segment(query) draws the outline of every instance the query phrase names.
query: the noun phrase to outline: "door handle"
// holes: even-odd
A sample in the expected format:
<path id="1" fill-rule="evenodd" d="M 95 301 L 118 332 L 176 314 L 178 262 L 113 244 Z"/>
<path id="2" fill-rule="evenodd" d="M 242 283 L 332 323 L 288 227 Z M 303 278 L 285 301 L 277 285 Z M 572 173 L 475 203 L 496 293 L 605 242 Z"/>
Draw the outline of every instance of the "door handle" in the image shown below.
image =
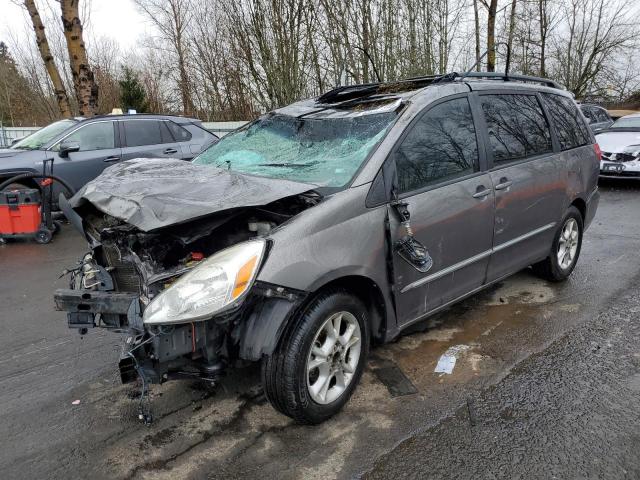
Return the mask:
<path id="1" fill-rule="evenodd" d="M 177 150 L 173 148 L 166 148 L 163 153 L 166 154 L 172 154 L 177 153 Z"/>
<path id="2" fill-rule="evenodd" d="M 512 184 L 513 182 L 508 180 L 506 177 L 502 177 L 499 184 L 495 185 L 494 189 L 497 191 L 502 190 L 509 188 Z"/>
<path id="3" fill-rule="evenodd" d="M 472 195 L 474 199 L 475 198 L 483 198 L 487 196 L 491 193 L 491 190 L 481 185 L 477 187 L 476 193 Z"/>
<path id="4" fill-rule="evenodd" d="M 109 156 L 102 160 L 105 162 L 112 162 L 120 160 L 121 157 L 119 156 Z"/>

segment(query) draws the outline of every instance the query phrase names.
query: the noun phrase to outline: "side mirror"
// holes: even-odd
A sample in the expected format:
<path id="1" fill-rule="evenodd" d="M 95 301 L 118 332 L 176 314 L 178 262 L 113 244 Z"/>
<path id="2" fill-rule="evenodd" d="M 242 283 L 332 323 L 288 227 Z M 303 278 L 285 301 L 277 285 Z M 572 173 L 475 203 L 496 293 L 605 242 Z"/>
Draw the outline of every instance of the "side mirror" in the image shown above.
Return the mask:
<path id="1" fill-rule="evenodd" d="M 62 142 L 59 147 L 59 155 L 64 158 L 68 157 L 69 153 L 76 152 L 80 150 L 80 146 L 79 142 L 75 141 L 71 141 L 67 142 Z"/>

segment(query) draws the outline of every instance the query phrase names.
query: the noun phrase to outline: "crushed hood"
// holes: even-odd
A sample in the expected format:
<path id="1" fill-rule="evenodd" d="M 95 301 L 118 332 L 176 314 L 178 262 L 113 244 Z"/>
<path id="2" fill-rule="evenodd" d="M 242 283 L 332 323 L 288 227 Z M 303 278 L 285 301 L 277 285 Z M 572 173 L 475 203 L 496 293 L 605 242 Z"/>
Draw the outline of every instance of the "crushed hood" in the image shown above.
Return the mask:
<path id="1" fill-rule="evenodd" d="M 119 163 L 108 168 L 100 176 L 86 184 L 69 202 L 74 209 L 88 201 L 101 211 L 135 226 L 145 232 L 184 222 L 215 213 L 241 207 L 265 205 L 283 198 L 300 194 L 317 188 L 313 185 L 284 180 L 260 177 L 204 165 L 196 165 L 182 160 L 162 159 L 136 159 Z"/>
<path id="2" fill-rule="evenodd" d="M 603 152 L 611 152 L 616 153 L 623 152 L 625 148 L 631 145 L 640 145 L 640 131 L 606 131 L 601 133 L 597 133 L 595 137 L 598 144 Z"/>
<path id="3" fill-rule="evenodd" d="M 19 152 L 14 149 L 9 149 L 1 148 L 0 151 L 0 158 L 9 157 L 15 156 L 15 155 Z"/>

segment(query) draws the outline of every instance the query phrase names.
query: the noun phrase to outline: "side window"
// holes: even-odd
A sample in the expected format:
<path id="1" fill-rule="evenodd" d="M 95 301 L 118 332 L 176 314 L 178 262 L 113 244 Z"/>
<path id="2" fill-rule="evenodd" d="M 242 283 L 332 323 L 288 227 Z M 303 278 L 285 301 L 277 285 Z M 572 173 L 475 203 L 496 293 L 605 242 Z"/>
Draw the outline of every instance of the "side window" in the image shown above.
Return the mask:
<path id="1" fill-rule="evenodd" d="M 80 146 L 80 151 L 86 151 L 110 149 L 115 148 L 115 136 L 114 123 L 110 121 L 105 122 L 92 123 L 81 127 L 63 140 L 65 142 L 78 142 Z M 59 149 L 59 144 L 56 148 Z"/>
<path id="2" fill-rule="evenodd" d="M 609 117 L 607 112 L 603 109 L 597 108 L 599 109 L 596 109 L 597 114 L 597 118 L 599 122 L 605 122 L 609 121 Z"/>
<path id="3" fill-rule="evenodd" d="M 590 122 L 588 123 L 593 123 L 597 121 L 596 117 L 595 117 L 593 109 L 589 107 L 581 107 L 581 111 L 585 117 Z"/>
<path id="4" fill-rule="evenodd" d="M 131 147 L 160 144 L 169 142 L 164 141 L 161 129 L 163 122 L 152 120 L 126 120 L 123 122 L 127 147 Z"/>
<path id="5" fill-rule="evenodd" d="M 558 95 L 544 93 L 542 95 L 543 101 L 550 114 L 561 148 L 563 151 L 590 143 L 590 136 L 587 128 L 579 114 L 576 104 L 569 98 Z"/>
<path id="6" fill-rule="evenodd" d="M 171 121 L 166 121 L 165 124 L 169 129 L 175 141 L 180 142 L 187 141 L 191 140 L 192 136 L 190 132 L 184 128 L 175 123 Z"/>
<path id="7" fill-rule="evenodd" d="M 478 149 L 475 130 L 470 106 L 467 98 L 459 98 L 444 102 L 428 110 L 414 125 L 393 154 L 396 165 L 399 189 L 401 193 L 415 190 L 474 172 L 478 163 Z"/>
<path id="8" fill-rule="evenodd" d="M 538 100 L 534 95 L 514 94 L 505 94 L 503 95 L 485 95 L 480 97 L 483 110 L 488 129 L 490 146 L 493 152 L 494 164 L 504 163 L 546 153 L 553 152 L 550 130 Z"/>

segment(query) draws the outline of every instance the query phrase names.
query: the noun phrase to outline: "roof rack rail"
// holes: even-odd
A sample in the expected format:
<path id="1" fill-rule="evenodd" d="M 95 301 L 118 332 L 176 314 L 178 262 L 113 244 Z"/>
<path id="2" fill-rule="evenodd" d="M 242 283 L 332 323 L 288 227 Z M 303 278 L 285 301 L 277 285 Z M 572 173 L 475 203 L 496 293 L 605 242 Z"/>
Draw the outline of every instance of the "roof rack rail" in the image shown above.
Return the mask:
<path id="1" fill-rule="evenodd" d="M 509 74 L 498 72 L 468 72 L 458 77 L 461 82 L 468 77 L 474 78 L 494 80 L 513 81 L 534 83 L 538 83 L 549 87 L 564 90 L 563 86 L 552 80 L 540 77 L 516 74 Z"/>

